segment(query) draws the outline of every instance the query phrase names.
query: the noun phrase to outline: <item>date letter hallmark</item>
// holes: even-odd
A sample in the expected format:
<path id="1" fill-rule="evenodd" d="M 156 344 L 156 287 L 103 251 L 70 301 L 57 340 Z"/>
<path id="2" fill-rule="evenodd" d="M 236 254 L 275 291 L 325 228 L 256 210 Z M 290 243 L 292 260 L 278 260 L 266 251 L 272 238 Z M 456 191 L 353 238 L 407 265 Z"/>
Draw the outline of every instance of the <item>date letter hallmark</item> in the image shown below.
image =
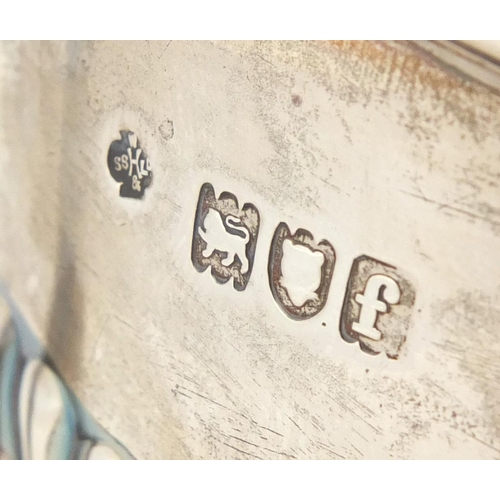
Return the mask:
<path id="1" fill-rule="evenodd" d="M 114 180 L 121 184 L 120 189 L 120 197 L 142 198 L 147 187 L 151 184 L 152 178 L 152 172 L 150 162 L 146 155 L 145 151 L 141 149 L 140 143 L 135 133 L 127 130 L 120 131 L 121 139 L 113 141 L 109 148 L 107 162 L 110 173 Z"/>
<path id="2" fill-rule="evenodd" d="M 364 255 L 354 260 L 351 268 L 340 316 L 339 330 L 341 338 L 348 343 L 358 342 L 361 350 L 372 355 L 383 353 L 390 359 L 397 360 L 401 354 L 410 326 L 411 316 L 415 300 L 415 289 L 399 268 Z M 253 267 L 260 225 L 259 210 L 248 202 L 240 208 L 236 196 L 228 192 L 222 192 L 217 199 L 213 186 L 209 183 L 204 183 L 200 191 L 194 221 L 191 251 L 191 260 L 194 267 L 199 273 L 204 273 L 210 265 L 212 276 L 218 284 L 225 284 L 233 277 L 233 287 L 238 291 L 243 291 L 247 287 Z M 269 285 L 273 298 L 286 317 L 295 321 L 308 320 L 322 311 L 327 303 L 337 257 L 333 246 L 326 238 L 316 242 L 312 233 L 300 227 L 293 234 L 286 222 L 280 222 L 275 231 L 270 245 L 267 268 Z"/>
<path id="3" fill-rule="evenodd" d="M 260 223 L 259 212 L 253 204 L 246 203 L 240 210 L 237 199 L 232 193 L 222 192 L 217 200 L 212 184 L 206 183 L 201 187 L 194 223 L 191 256 L 192 262 L 196 270 L 201 273 L 211 266 L 211 274 L 218 283 L 224 284 L 232 278 L 234 288 L 239 291 L 245 290 L 251 275 L 254 259 Z"/>
<path id="4" fill-rule="evenodd" d="M 282 221 L 278 226 L 274 234 L 270 249 L 268 268 L 269 282 L 273 297 L 279 306 L 288 317 L 294 320 L 306 320 L 316 315 L 322 310 L 326 303 L 335 263 L 335 252 L 333 247 L 326 239 L 315 244 L 313 235 L 305 229 L 299 229 L 292 235 L 288 225 Z"/>
<path id="5" fill-rule="evenodd" d="M 410 282 L 405 279 L 395 267 L 366 256 L 362 256 L 354 260 L 349 279 L 340 321 L 340 329 L 342 338 L 346 341 L 352 343 L 358 341 L 361 349 L 370 354 L 377 354 L 384 352 L 388 358 L 397 359 L 405 341 L 410 324 L 411 311 L 415 300 L 415 292 Z"/>

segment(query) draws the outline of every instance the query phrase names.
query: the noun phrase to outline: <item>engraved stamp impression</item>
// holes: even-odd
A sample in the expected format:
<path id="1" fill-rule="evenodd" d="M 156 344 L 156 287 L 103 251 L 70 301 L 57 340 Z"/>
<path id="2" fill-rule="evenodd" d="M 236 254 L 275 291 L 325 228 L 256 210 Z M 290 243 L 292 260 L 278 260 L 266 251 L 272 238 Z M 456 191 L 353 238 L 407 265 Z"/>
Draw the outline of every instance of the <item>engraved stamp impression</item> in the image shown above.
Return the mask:
<path id="1" fill-rule="evenodd" d="M 120 197 L 139 198 L 143 197 L 145 191 L 150 185 L 152 181 L 152 172 L 150 163 L 145 151 L 141 148 L 140 143 L 135 133 L 128 130 L 120 131 L 121 139 L 113 141 L 109 147 L 107 161 L 109 171 L 114 180 L 121 184 L 120 189 Z"/>
<path id="2" fill-rule="evenodd" d="M 397 268 L 367 256 L 361 256 L 354 261 L 351 270 L 341 315 L 340 326 L 341 335 L 344 340 L 350 343 L 358 341 L 361 349 L 370 354 L 377 354 L 384 352 L 388 358 L 397 359 L 405 341 L 410 324 L 410 317 L 415 298 L 415 291 L 410 282 L 403 277 Z"/>
<path id="3" fill-rule="evenodd" d="M 206 183 L 201 187 L 194 223 L 191 256 L 192 263 L 198 272 L 204 272 L 210 265 L 212 275 L 218 283 L 224 284 L 232 278 L 235 290 L 242 291 L 246 288 L 252 271 L 260 223 L 260 218 L 258 210 L 253 204 L 247 203 L 240 209 L 237 198 L 232 193 L 222 192 L 217 200 L 212 184 Z"/>
<path id="4" fill-rule="evenodd" d="M 269 283 L 274 299 L 289 318 L 296 320 L 303 320 L 313 317 L 321 311 L 326 303 L 335 263 L 335 252 L 333 246 L 326 240 L 315 243 L 313 235 L 305 229 L 299 229 L 292 235 L 287 223 L 281 222 L 275 231 L 271 245 L 268 266 Z M 302 248 L 304 252 L 301 258 L 311 260 L 321 258 L 317 280 L 314 276 L 314 264 L 307 266 L 307 272 L 313 275 L 310 283 L 314 283 L 315 290 L 307 295 L 305 295 L 301 301 L 298 294 L 292 292 L 293 281 L 300 281 L 296 284 L 301 287 L 303 279 L 294 270 L 290 264 L 285 267 L 286 262 L 284 258 L 286 254 L 294 251 L 294 247 Z M 292 274 L 291 278 L 286 275 Z"/>

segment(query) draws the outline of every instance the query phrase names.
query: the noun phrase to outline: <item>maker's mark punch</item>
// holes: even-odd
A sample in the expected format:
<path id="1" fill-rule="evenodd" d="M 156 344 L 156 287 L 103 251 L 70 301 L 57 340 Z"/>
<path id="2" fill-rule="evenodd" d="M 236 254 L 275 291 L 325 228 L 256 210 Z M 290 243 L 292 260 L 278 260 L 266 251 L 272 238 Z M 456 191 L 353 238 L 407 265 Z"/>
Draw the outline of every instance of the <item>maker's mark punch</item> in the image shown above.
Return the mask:
<path id="1" fill-rule="evenodd" d="M 107 162 L 110 173 L 114 180 L 121 183 L 120 192 L 120 196 L 134 198 L 142 198 L 147 187 L 151 184 L 152 178 L 152 172 L 149 160 L 145 152 L 142 148 L 136 134 L 128 130 L 120 131 L 121 139 L 113 141 L 109 148 Z"/>

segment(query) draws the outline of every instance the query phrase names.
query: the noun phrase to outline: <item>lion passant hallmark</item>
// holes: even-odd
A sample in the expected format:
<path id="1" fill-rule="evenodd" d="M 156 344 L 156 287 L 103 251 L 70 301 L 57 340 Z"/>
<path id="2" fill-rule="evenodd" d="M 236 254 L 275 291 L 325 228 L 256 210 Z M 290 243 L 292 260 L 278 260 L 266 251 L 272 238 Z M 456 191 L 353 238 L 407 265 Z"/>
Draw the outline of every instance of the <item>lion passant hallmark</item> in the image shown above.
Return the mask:
<path id="1" fill-rule="evenodd" d="M 415 294 L 413 286 L 395 267 L 364 255 L 354 261 L 347 286 L 341 315 L 340 332 L 342 339 L 349 343 L 358 342 L 363 351 L 373 355 L 383 353 L 390 359 L 398 358 L 407 336 Z M 194 222 L 191 252 L 191 260 L 196 270 L 201 273 L 211 267 L 211 273 L 217 283 L 225 285 L 232 277 L 234 289 L 241 292 L 245 290 L 249 282 L 256 252 L 260 221 L 259 210 L 252 204 L 246 202 L 240 210 L 236 196 L 228 192 L 222 192 L 217 199 L 213 185 L 207 182 L 201 186 Z M 285 222 L 280 222 L 275 230 L 270 247 L 268 259 L 268 279 L 273 299 L 286 316 L 292 320 L 307 320 L 318 314 L 326 304 L 334 271 L 336 256 L 333 245 L 324 239 L 316 243 L 314 237 L 307 229 L 297 229 L 293 235 Z"/>

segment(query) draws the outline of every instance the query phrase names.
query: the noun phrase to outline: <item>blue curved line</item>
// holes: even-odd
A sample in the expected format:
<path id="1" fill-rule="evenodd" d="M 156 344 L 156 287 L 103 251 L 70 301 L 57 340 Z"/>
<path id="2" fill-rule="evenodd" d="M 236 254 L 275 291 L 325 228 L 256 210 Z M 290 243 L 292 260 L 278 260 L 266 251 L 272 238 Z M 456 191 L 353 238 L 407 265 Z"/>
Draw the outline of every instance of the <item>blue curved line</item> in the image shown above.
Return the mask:
<path id="1" fill-rule="evenodd" d="M 102 444 L 112 449 L 121 459 L 135 459 L 130 453 L 117 439 L 112 436 L 89 414 L 63 380 L 59 372 L 52 361 L 47 355 L 39 341 L 12 299 L 4 284 L 0 280 L 0 294 L 6 301 L 10 308 L 11 320 L 2 338 L 2 343 L 7 345 L 0 345 L 0 448 L 4 449 L 8 456 L 12 458 L 21 458 L 20 436 L 18 406 L 19 388 L 23 368 L 29 361 L 39 359 L 47 364 L 55 373 L 59 382 L 64 408 L 62 417 L 58 423 L 52 437 L 51 446 L 47 452 L 48 458 L 61 459 L 72 459 L 79 458 L 81 454 L 81 448 L 85 441 Z"/>

